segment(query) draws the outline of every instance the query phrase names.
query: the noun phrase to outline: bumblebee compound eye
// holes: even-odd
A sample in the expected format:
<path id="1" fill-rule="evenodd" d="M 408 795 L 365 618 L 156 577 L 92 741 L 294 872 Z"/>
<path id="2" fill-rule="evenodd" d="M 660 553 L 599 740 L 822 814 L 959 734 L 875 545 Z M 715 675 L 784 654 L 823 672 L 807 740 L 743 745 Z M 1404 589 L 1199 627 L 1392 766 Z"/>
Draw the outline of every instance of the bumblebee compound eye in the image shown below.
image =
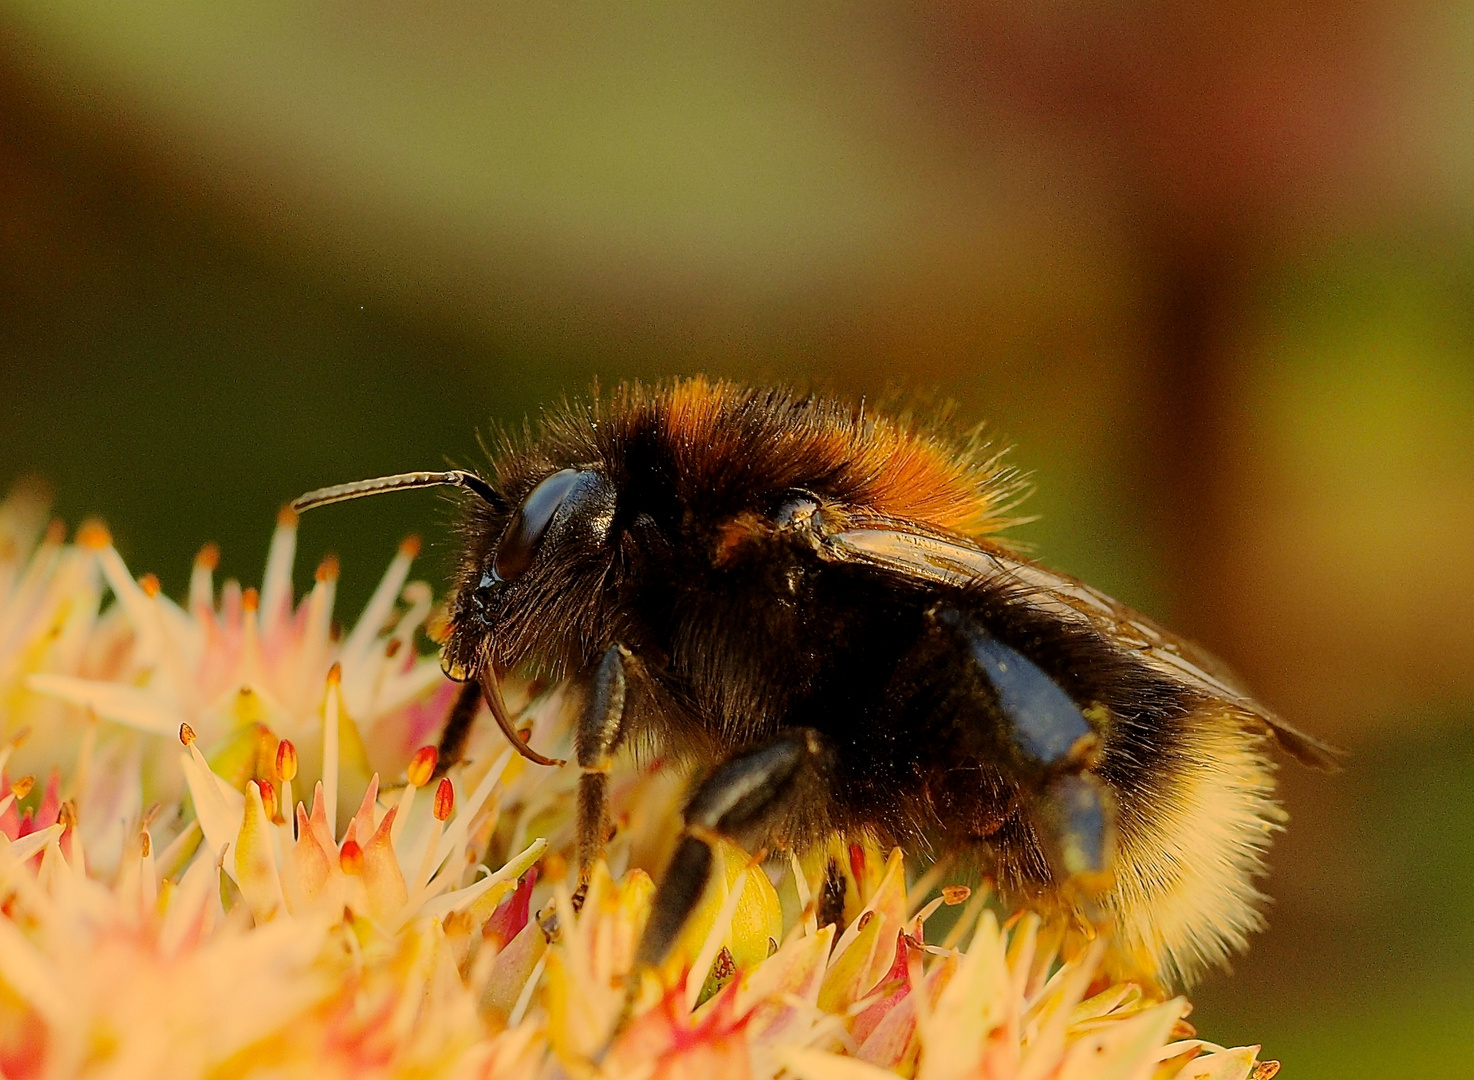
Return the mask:
<path id="1" fill-rule="evenodd" d="M 612 520 L 613 506 L 612 492 L 604 478 L 596 472 L 569 468 L 553 473 L 535 486 L 517 509 L 502 538 L 493 561 L 493 569 L 496 580 L 510 582 L 526 572 L 549 532 L 558 533 L 570 527 L 580 528 L 601 538 L 607 531 Z"/>

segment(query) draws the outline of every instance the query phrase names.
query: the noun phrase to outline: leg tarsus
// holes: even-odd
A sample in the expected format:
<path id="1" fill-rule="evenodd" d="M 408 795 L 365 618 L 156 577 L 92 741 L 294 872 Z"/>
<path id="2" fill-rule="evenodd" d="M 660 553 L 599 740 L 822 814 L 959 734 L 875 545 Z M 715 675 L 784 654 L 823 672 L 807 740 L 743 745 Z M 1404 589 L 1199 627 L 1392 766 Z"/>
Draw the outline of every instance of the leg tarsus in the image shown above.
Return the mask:
<path id="1" fill-rule="evenodd" d="M 804 798 L 804 774 L 819 770 L 826 751 L 820 734 L 809 729 L 793 729 L 763 744 L 751 748 L 723 762 L 697 788 L 685 808 L 687 828 L 658 889 L 637 955 L 638 965 L 659 965 L 673 946 L 707 886 L 715 861 L 714 844 L 722 839 L 764 842 L 770 829 L 793 810 L 795 801 Z"/>
<path id="2" fill-rule="evenodd" d="M 581 774 L 578 787 L 577 854 L 580 887 L 586 887 L 593 864 L 603 855 L 608 829 L 608 782 L 608 773 L 591 771 Z"/>
<path id="3" fill-rule="evenodd" d="M 659 964 L 670 951 L 706 888 L 714 860 L 714 852 L 707 841 L 691 835 L 683 837 L 664 875 L 641 939 L 636 959 L 637 968 Z"/>

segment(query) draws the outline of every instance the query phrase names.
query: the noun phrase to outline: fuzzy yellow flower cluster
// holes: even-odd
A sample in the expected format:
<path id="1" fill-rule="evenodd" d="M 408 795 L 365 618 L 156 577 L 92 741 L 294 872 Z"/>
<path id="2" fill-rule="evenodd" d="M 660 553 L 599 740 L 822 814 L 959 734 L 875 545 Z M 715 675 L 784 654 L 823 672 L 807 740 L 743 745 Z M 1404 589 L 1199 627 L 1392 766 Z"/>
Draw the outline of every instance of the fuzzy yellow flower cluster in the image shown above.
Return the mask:
<path id="1" fill-rule="evenodd" d="M 846 928 L 818 927 L 811 901 L 828 855 L 760 866 L 732 847 L 671 961 L 658 971 L 630 970 L 654 886 L 644 868 L 661 866 L 673 843 L 684 779 L 668 768 L 624 766 L 612 784 L 617 832 L 579 911 L 568 894 L 576 777 L 531 765 L 481 730 L 466 762 L 435 781 L 434 741 L 455 693 L 426 642 L 439 616 L 428 585 L 407 581 L 416 546 L 403 544 L 355 626 L 340 633 L 332 619 L 337 566 L 324 563 L 306 597 L 294 596 L 295 520 L 279 520 L 260 590 L 213 582 L 214 550 L 201 552 L 182 605 L 128 572 L 103 527 L 86 524 L 70 543 L 36 492 L 21 488 L 0 504 L 0 1020 L 0 1076 L 7 1078 L 447 1077 L 881 1080 L 884 1076 L 1229 1080 L 1273 1075 L 1252 1048 L 1225 1050 L 1192 1037 L 1183 1000 L 1154 1001 L 1135 986 L 1095 980 L 1098 950 L 1065 961 L 1031 915 L 1001 926 L 981 898 L 952 887 L 928 902 L 937 875 L 908 885 L 901 857 L 860 844 L 834 848 L 846 870 Z M 538 746 L 567 746 L 572 698 L 560 687 L 512 686 L 507 696 Z M 927 943 L 927 920 L 954 904 L 946 940 Z"/>

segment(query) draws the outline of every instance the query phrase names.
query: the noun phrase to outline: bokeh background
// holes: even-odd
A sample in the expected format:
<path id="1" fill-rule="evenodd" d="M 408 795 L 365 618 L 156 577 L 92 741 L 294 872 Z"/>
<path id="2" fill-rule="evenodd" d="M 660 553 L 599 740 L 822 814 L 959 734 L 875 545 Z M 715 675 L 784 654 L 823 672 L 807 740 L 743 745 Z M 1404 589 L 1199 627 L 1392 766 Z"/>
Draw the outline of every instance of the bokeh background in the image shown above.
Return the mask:
<path id="1" fill-rule="evenodd" d="M 1283 771 L 1293 827 L 1274 850 L 1272 926 L 1233 973 L 1197 992 L 1199 1030 L 1222 1043 L 1262 1041 L 1290 1077 L 1474 1075 L 1474 365 L 1474 3 L 1222 0 L 1205 4 L 1025 2 L 693 5 L 202 3 L 0 0 L 0 484 L 32 472 L 51 481 L 63 517 L 104 516 L 130 563 L 179 593 L 201 542 L 221 541 L 225 570 L 255 579 L 276 508 L 306 487 L 478 457 L 477 432 L 601 381 L 694 372 L 955 401 L 961 423 L 987 420 L 1038 484 L 1023 537 L 1044 557 L 1198 637 L 1232 661 L 1284 716 L 1351 749 L 1343 775 Z M 330 548 L 344 557 L 344 603 L 356 606 L 404 532 L 423 530 L 438 579 L 449 540 L 436 496 L 422 492 L 319 512 L 304 525 L 305 565 Z"/>

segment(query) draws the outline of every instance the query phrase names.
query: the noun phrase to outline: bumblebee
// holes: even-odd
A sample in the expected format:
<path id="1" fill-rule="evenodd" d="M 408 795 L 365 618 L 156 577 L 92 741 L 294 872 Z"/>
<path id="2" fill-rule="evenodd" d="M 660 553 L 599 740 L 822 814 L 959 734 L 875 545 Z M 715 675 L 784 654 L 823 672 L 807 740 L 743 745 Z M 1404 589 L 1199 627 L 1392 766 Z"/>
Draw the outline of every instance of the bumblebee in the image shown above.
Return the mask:
<path id="1" fill-rule="evenodd" d="M 487 477 L 468 471 L 405 474 L 308 492 L 297 509 L 403 488 L 450 484 L 466 490 L 461 553 L 444 652 L 447 672 L 466 683 L 442 738 L 446 761 L 458 757 L 481 699 L 518 752 L 543 765 L 564 765 L 525 745 L 499 687 L 508 670 L 529 664 L 584 689 L 575 742 L 579 779 L 578 860 L 586 876 L 607 837 L 606 778 L 616 754 L 629 748 L 697 765 L 680 841 L 660 884 L 638 954 L 646 964 L 664 959 L 707 884 L 717 837 L 757 849 L 801 851 L 838 833 L 921 851 L 978 855 L 1006 898 L 1110 927 L 1115 965 L 1170 984 L 1189 981 L 1242 947 L 1261 922 L 1263 855 L 1280 822 L 1269 743 L 1318 768 L 1332 765 L 1333 750 L 1258 705 L 1217 659 L 1087 585 L 1022 557 L 996 537 L 1020 488 L 1015 476 L 981 444 L 822 397 L 691 379 L 654 387 L 634 385 L 548 415 L 539 432 L 505 440 Z"/>

